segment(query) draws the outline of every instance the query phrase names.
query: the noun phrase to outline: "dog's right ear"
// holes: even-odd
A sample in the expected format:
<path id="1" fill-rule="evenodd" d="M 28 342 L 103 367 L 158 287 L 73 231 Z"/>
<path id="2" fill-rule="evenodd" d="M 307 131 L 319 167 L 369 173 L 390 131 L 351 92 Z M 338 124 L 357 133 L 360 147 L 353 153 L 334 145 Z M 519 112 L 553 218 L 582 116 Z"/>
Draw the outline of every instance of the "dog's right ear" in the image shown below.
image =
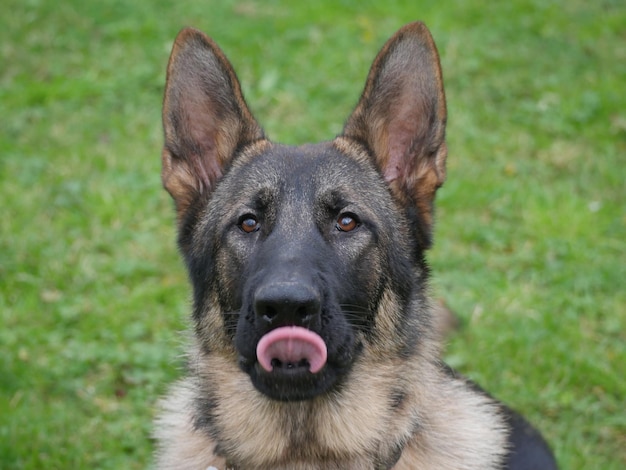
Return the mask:
<path id="1" fill-rule="evenodd" d="M 194 200 L 201 195 L 212 191 L 237 149 L 264 137 L 263 132 L 249 110 L 244 100 L 239 82 L 232 67 L 223 53 L 211 39 L 199 31 L 189 28 L 181 31 L 176 38 L 168 64 L 166 85 L 163 108 L 163 122 L 165 139 L 162 157 L 162 183 L 175 201 L 179 220 Z"/>

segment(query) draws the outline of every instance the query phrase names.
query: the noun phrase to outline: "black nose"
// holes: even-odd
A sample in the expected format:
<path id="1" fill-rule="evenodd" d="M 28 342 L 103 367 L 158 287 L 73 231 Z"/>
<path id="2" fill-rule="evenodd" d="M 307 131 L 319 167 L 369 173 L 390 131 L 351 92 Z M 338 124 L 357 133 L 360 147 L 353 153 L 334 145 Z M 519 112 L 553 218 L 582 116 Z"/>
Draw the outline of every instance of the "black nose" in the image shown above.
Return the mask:
<path id="1" fill-rule="evenodd" d="M 279 326 L 286 325 L 309 326 L 320 314 L 321 299 L 319 292 L 308 284 L 297 282 L 275 282 L 258 288 L 254 297 L 254 309 L 258 318 L 268 326 Z"/>

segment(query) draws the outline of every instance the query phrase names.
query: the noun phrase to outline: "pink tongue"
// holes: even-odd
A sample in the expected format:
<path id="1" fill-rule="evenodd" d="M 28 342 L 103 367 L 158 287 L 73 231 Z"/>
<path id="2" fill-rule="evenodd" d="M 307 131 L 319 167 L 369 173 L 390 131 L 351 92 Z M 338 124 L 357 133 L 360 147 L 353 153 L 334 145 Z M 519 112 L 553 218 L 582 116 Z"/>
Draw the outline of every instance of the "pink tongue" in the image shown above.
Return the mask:
<path id="1" fill-rule="evenodd" d="M 310 372 L 314 374 L 320 371 L 326 363 L 327 355 L 327 349 L 325 344 L 321 337 L 315 333 L 303 327 L 290 326 L 288 327 L 281 327 L 271 331 L 262 337 L 257 346 L 257 358 L 259 363 L 266 371 L 271 372 L 273 369 L 272 361 L 275 359 L 286 365 L 291 364 L 297 365 L 303 361 L 308 362 Z"/>

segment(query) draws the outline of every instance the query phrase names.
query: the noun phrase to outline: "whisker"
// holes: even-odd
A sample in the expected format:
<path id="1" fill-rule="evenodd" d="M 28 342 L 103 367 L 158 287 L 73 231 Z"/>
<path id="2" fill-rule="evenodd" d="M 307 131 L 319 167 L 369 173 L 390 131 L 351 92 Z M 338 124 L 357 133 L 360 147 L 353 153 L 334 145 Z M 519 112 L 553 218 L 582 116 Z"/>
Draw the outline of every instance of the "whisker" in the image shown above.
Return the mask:
<path id="1" fill-rule="evenodd" d="M 366 308 L 359 305 L 351 304 L 340 304 L 341 310 L 344 317 L 350 324 L 366 332 L 371 331 L 371 325 L 368 319 L 371 318 L 371 314 L 370 310 Z"/>

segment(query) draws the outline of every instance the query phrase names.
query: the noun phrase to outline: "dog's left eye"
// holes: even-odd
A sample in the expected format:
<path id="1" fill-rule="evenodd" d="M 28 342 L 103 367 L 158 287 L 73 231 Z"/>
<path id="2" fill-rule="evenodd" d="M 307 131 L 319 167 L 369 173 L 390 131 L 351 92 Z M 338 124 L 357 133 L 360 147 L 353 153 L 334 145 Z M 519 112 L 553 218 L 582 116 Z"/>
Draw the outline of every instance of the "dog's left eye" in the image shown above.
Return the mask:
<path id="1" fill-rule="evenodd" d="M 349 232 L 354 230 L 360 225 L 357 217 L 353 214 L 345 213 L 340 215 L 336 222 L 336 228 L 340 231 L 345 232 Z"/>
<path id="2" fill-rule="evenodd" d="M 250 214 L 246 214 L 239 219 L 238 225 L 243 232 L 248 233 L 256 232 L 260 228 L 260 224 L 255 216 Z"/>

